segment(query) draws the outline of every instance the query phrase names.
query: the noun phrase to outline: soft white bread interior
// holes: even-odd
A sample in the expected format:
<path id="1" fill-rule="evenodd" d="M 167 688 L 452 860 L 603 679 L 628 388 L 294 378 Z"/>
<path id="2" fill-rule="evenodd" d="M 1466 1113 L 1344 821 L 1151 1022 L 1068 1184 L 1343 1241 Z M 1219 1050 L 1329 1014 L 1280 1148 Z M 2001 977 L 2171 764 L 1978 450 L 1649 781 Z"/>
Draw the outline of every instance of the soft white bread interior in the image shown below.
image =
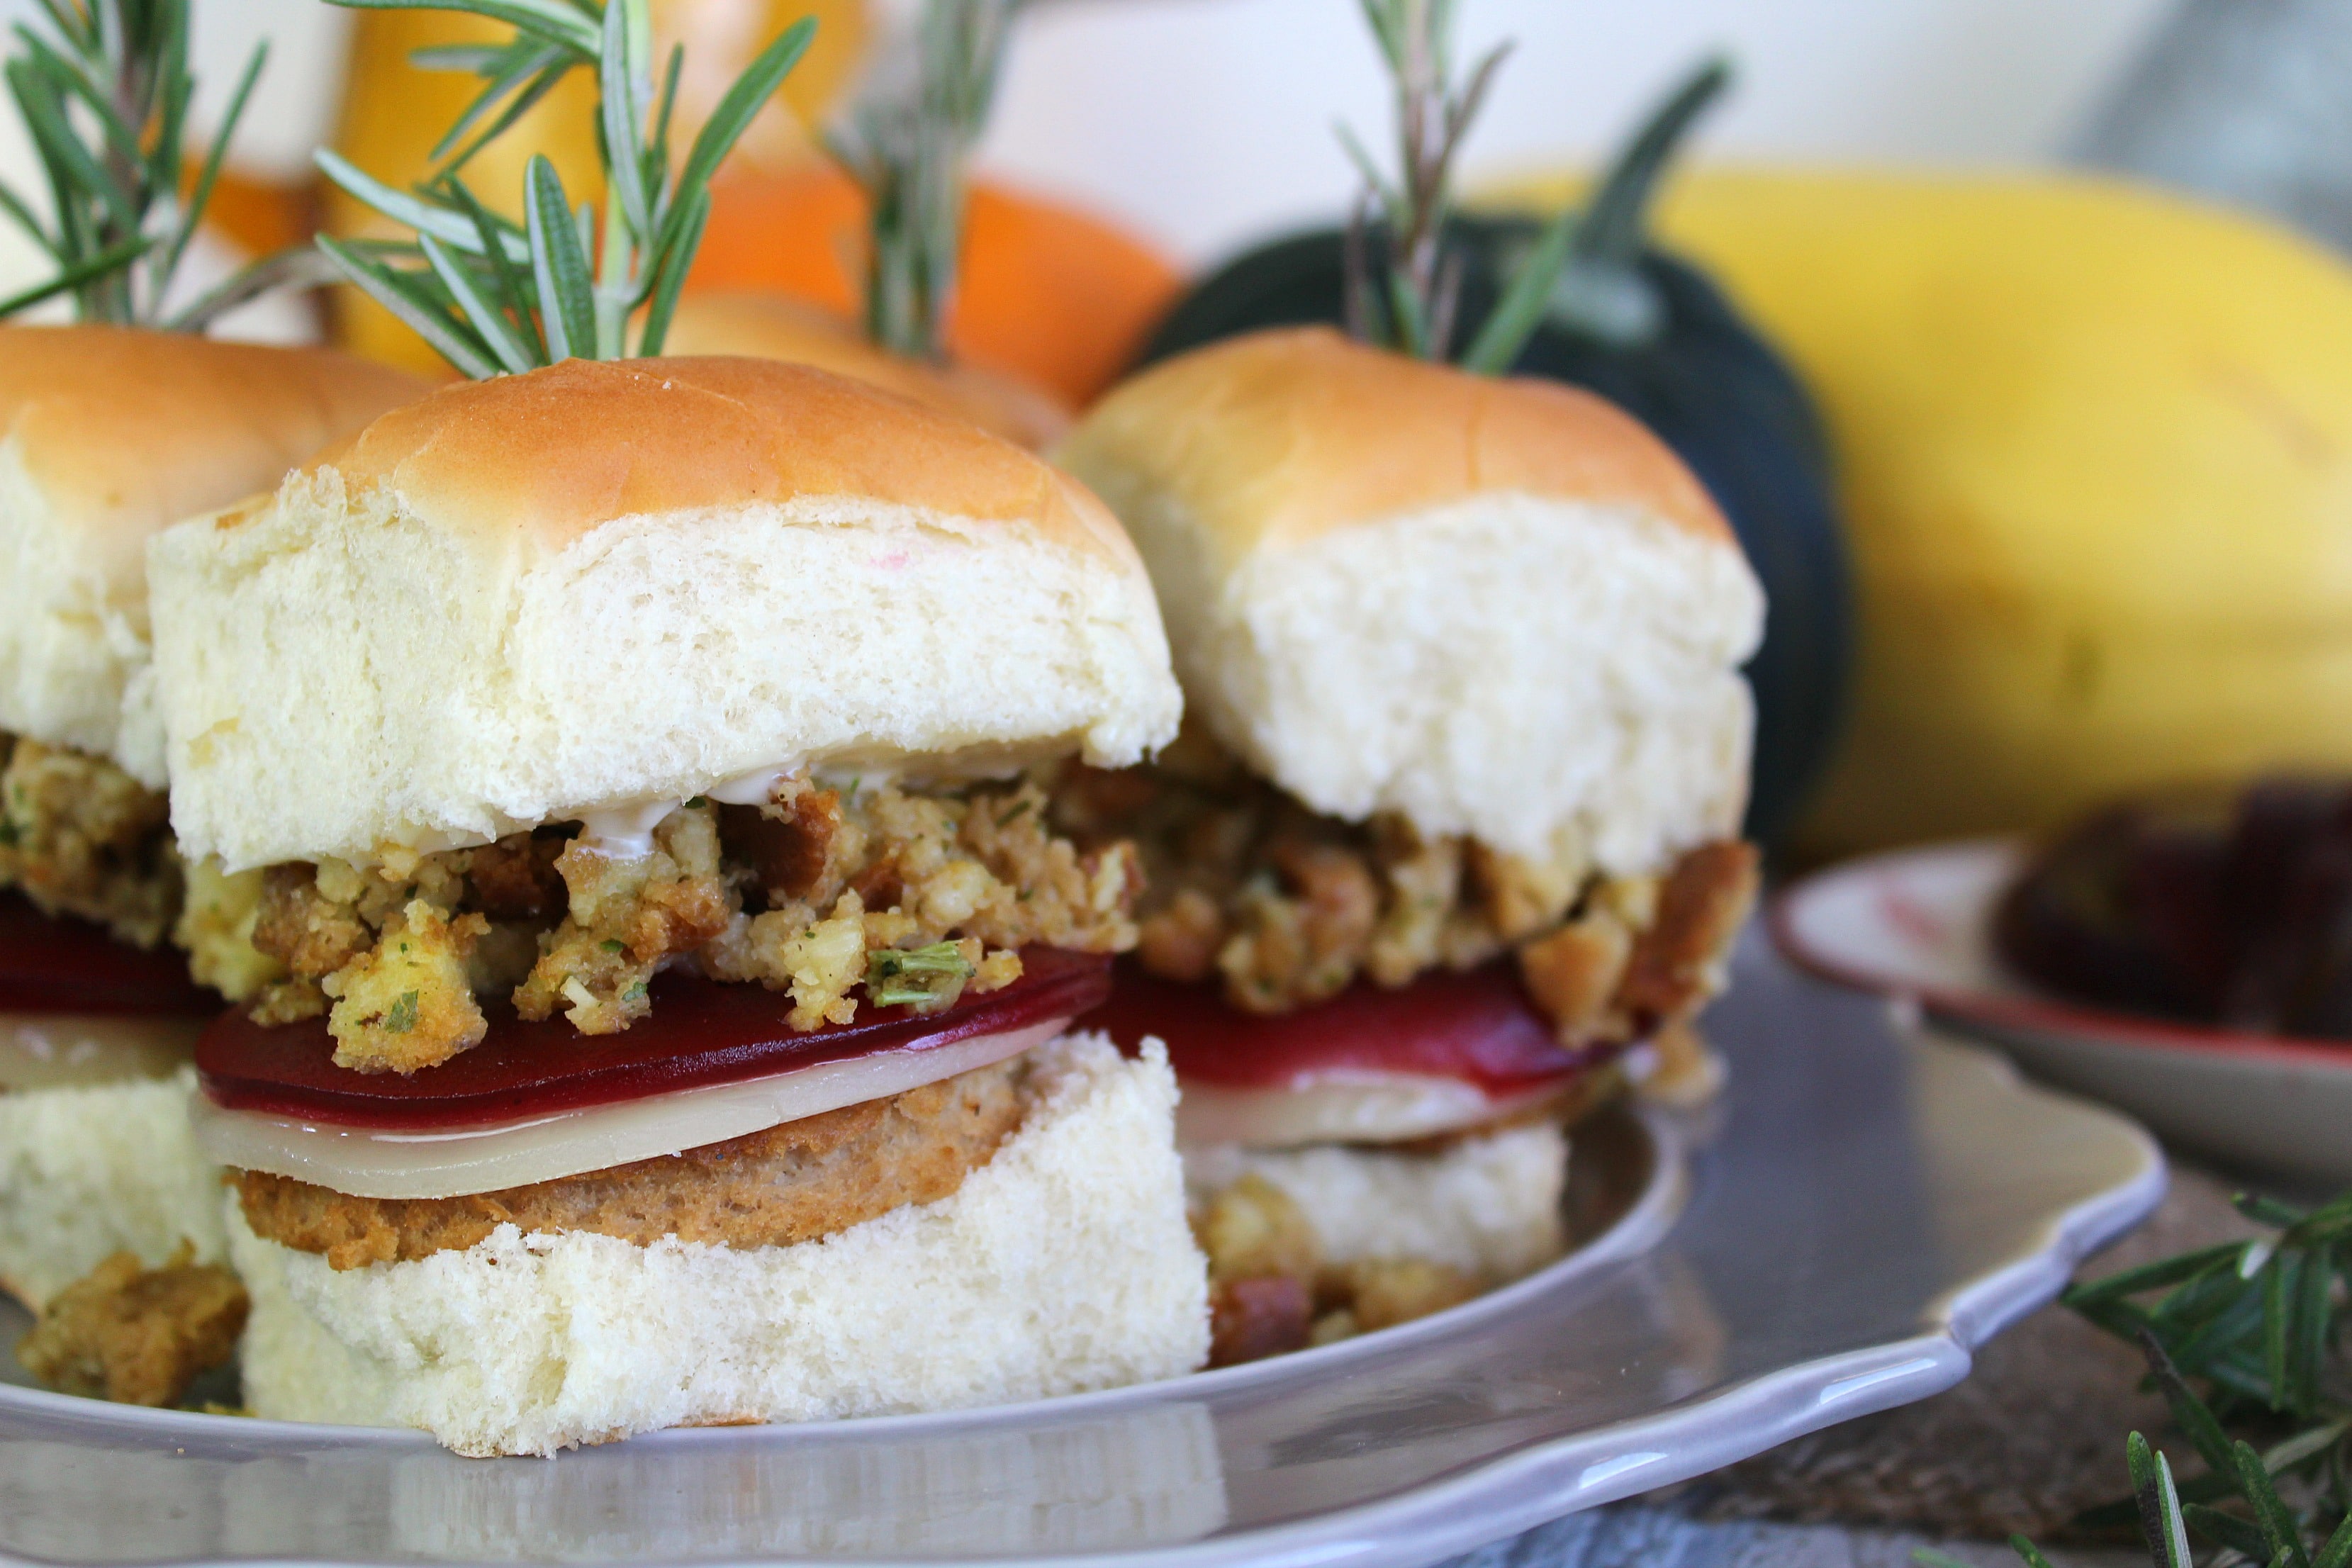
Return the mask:
<path id="1" fill-rule="evenodd" d="M 1317 811 L 1352 819 L 1395 810 L 1432 835 L 1468 834 L 1517 854 L 1590 859 L 1615 875 L 1652 872 L 1674 851 L 1735 830 L 1745 801 L 1752 705 L 1738 669 L 1761 637 L 1762 594 L 1734 538 L 1702 487 L 1651 433 L 1601 399 L 1553 383 L 1486 378 L 1367 348 L 1319 327 L 1255 333 L 1177 357 L 1123 384 L 1088 414 L 1057 456 L 1123 519 L 1153 574 L 1189 703 L 1227 748 Z"/>
<path id="2" fill-rule="evenodd" d="M 1208 1349 L 1205 1265 L 1186 1226 L 1181 1173 L 1173 1146 L 1174 1076 L 1156 1046 L 1131 1061 L 1097 1034 L 1040 1046 L 1024 1121 L 951 1197 L 893 1211 L 829 1237 L 788 1247 L 738 1250 L 667 1239 L 646 1247 L 585 1232 L 522 1235 L 509 1224 L 470 1249 L 336 1273 L 322 1258 L 257 1238 L 231 1207 L 231 1255 L 253 1298 L 242 1361 L 247 1403 L 259 1416 L 425 1428 L 462 1454 L 539 1454 L 683 1424 L 792 1421 L 944 1409 L 1037 1397 L 1172 1376 L 1202 1364 Z"/>
<path id="3" fill-rule="evenodd" d="M 1520 1277 L 1559 1258 L 1566 1247 L 1561 1208 L 1570 1146 L 1558 1123 L 1539 1122 L 1459 1139 L 1433 1152 L 1332 1143 L 1274 1152 L 1231 1145 L 1191 1146 L 1182 1151 L 1188 1188 L 1198 1204 L 1252 1173 L 1289 1195 L 1313 1226 L 1328 1263 L 1409 1258 L 1441 1264 L 1496 1284 Z"/>
<path id="4" fill-rule="evenodd" d="M 878 387 L 966 421 L 1032 450 L 1044 450 L 1066 434 L 1072 421 L 1068 410 L 1041 389 L 973 364 L 928 363 L 891 353 L 873 343 L 849 321 L 814 302 L 772 292 L 717 290 L 698 292 L 680 300 L 667 336 L 667 352 L 674 355 L 728 354 L 775 359 L 807 364 Z"/>
<path id="5" fill-rule="evenodd" d="M 274 487 L 292 468 L 388 409 L 424 394 L 427 384 L 401 373 L 327 351 L 214 342 L 191 334 L 99 326 L 0 328 L 0 729 L 111 759 L 152 789 L 164 786 L 163 741 L 145 673 L 150 659 L 145 545 L 158 529 Z"/>
<path id="6" fill-rule="evenodd" d="M 37 1088 L 0 1093 L 0 1287 L 35 1310 L 117 1251 L 131 1250 L 150 1267 L 161 1267 L 184 1239 L 194 1244 L 196 1262 L 217 1263 L 226 1258 L 220 1170 L 197 1151 L 190 1126 L 187 1102 L 196 1088 L 194 1068 L 183 1067 L 174 1077 L 84 1086 Z"/>
<path id="7" fill-rule="evenodd" d="M 384 417 L 261 500 L 160 534 L 151 552 L 151 583 L 178 837 L 190 852 L 247 865 L 481 841 L 542 822 L 697 795 L 752 771 L 785 766 L 942 773 L 980 771 L 1074 750 L 1106 766 L 1129 763 L 1172 734 L 1181 703 L 1148 578 L 1116 521 L 1089 493 L 1030 454 L 961 422 L 803 365 L 731 358 L 572 362 L 526 374 L 452 386 Z"/>

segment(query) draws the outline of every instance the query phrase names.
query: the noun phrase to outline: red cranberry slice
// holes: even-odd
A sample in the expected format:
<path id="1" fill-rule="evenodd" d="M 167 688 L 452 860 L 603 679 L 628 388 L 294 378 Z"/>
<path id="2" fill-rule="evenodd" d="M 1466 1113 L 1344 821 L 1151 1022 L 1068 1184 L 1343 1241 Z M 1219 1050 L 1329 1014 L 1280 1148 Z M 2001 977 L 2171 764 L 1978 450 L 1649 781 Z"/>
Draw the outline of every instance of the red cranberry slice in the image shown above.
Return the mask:
<path id="1" fill-rule="evenodd" d="M 0 1012 L 132 1016 L 202 1016 L 220 1011 L 221 996 L 190 978 L 184 953 L 168 944 L 148 951 L 115 940 L 103 927 L 76 918 L 47 916 L 18 893 L 0 893 Z"/>
<path id="2" fill-rule="evenodd" d="M 1130 960 L 1119 963 L 1110 1003 L 1084 1020 L 1131 1051 L 1146 1034 L 1163 1038 L 1179 1078 L 1234 1089 L 1288 1088 L 1341 1071 L 1465 1080 L 1498 1099 L 1571 1075 L 1616 1053 L 1608 1047 L 1575 1052 L 1559 1046 L 1506 959 L 1465 973 L 1433 972 L 1392 991 L 1361 980 L 1334 998 L 1283 1015 L 1254 1015 L 1228 1005 L 1215 983 L 1183 984 L 1153 977 Z"/>
<path id="3" fill-rule="evenodd" d="M 361 1073 L 335 1066 L 325 1019 L 276 1026 L 256 1026 L 240 1008 L 219 1018 L 198 1041 L 196 1061 L 206 1095 L 217 1105 L 329 1124 L 421 1131 L 495 1124 L 689 1089 L 742 1081 L 885 1051 L 920 1049 L 1084 1013 L 1109 993 L 1109 960 L 1046 947 L 1024 950 L 1022 978 L 997 992 L 966 997 L 944 1012 L 921 1016 L 904 1006 L 862 1007 L 853 1024 L 796 1034 L 785 1025 L 791 996 L 756 984 L 720 984 L 677 971 L 653 982 L 651 1015 L 617 1035 L 584 1037 L 562 1017 L 526 1023 L 503 1004 L 492 1006 L 487 1040 L 447 1063 L 410 1075 Z"/>

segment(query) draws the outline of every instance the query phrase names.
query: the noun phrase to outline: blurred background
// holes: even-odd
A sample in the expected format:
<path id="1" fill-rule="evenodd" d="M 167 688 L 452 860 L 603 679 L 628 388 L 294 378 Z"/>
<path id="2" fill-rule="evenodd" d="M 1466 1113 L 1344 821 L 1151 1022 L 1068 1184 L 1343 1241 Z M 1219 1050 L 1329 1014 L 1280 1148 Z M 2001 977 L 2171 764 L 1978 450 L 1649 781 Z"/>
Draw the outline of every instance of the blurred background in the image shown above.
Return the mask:
<path id="1" fill-rule="evenodd" d="M 1727 47 L 1741 60 L 1747 82 L 1708 131 L 1710 156 L 1947 163 L 2029 163 L 2059 154 L 2168 6 L 2166 0 L 1675 0 L 1635 8 L 1601 0 L 1465 0 L 1461 26 L 1465 54 L 1507 36 L 1518 39 L 1517 59 L 1500 79 L 1468 150 L 1472 170 L 1589 157 L 1608 146 L 1656 88 L 1706 48 Z M 1388 112 L 1375 55 L 1351 0 L 1045 0 L 1025 20 L 980 160 L 985 170 L 1039 192 L 1076 200 L 1123 221 L 1181 262 L 1204 262 L 1246 239 L 1339 208 L 1353 181 L 1329 131 L 1334 118 L 1377 127 Z M 200 81 L 218 97 L 257 37 L 269 37 L 275 55 L 235 154 L 245 173 L 276 181 L 305 178 L 310 149 L 331 132 L 345 78 L 353 16 L 312 0 L 197 0 Z M 723 33 L 730 18 L 760 11 L 761 0 L 703 0 L 701 26 Z M 20 128 L 0 115 L 0 169 L 21 166 Z M 0 0 L 0 18 L 30 16 L 35 0 Z"/>

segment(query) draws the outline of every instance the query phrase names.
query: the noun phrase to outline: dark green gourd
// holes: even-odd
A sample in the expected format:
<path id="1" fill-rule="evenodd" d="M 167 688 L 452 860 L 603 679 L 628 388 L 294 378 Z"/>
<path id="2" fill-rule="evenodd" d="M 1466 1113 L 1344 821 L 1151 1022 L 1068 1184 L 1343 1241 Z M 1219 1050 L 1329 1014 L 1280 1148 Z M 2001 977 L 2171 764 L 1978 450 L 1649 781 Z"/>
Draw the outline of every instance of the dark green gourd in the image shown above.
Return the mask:
<path id="1" fill-rule="evenodd" d="M 1748 832 L 1768 846 L 1790 822 L 1834 741 L 1851 662 L 1852 613 L 1846 552 L 1835 510 L 1829 446 L 1812 400 L 1792 372 L 1701 271 L 1648 243 L 1643 226 L 1653 191 L 1682 133 L 1727 79 L 1720 64 L 1710 64 L 1658 110 L 1612 165 L 1580 221 L 1569 257 L 1537 327 L 1510 368 L 1589 388 L 1643 421 L 1689 466 L 1726 513 L 1765 588 L 1769 603 L 1766 640 L 1747 668 L 1759 712 Z M 1231 260 L 1181 300 L 1146 344 L 1139 363 L 1148 363 L 1217 339 L 1275 325 L 1344 322 L 1348 235 L 1334 227 L 1279 239 Z M 1546 226 L 1529 218 L 1471 215 L 1451 220 L 1446 242 L 1463 260 L 1458 320 L 1475 325 L 1488 318 L 1519 262 L 1538 245 Z M 1382 253 L 1377 232 L 1366 238 L 1370 255 Z"/>

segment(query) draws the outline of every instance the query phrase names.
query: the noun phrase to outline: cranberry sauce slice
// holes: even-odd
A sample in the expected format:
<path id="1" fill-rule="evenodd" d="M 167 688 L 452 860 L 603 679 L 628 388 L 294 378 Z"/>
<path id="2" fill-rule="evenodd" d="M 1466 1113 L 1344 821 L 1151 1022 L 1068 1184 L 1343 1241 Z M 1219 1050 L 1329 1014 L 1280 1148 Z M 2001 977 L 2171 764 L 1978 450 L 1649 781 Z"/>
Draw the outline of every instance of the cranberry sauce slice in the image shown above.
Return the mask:
<path id="1" fill-rule="evenodd" d="M 219 1012 L 224 1005 L 218 994 L 196 984 L 189 975 L 185 954 L 168 945 L 147 951 L 115 940 L 103 927 L 76 918 L 47 916 L 19 894 L 0 892 L 0 1012 L 25 1013 L 201 1016 Z"/>
<path id="2" fill-rule="evenodd" d="M 885 1051 L 919 1049 L 1074 1016 L 1097 1005 L 1109 989 L 1109 961 L 1104 957 L 1045 948 L 1024 951 L 1024 975 L 1000 991 L 965 998 L 941 1014 L 919 1015 L 906 1007 L 862 1007 L 853 1024 L 796 1034 L 784 1023 L 792 999 L 758 984 L 719 984 L 677 971 L 655 980 L 650 1015 L 617 1035 L 584 1037 L 562 1017 L 527 1023 L 503 1003 L 492 1006 L 487 1040 L 447 1063 L 408 1076 L 361 1073 L 335 1066 L 325 1019 L 273 1026 L 255 1025 L 241 1008 L 221 1016 L 199 1039 L 195 1059 L 206 1095 L 216 1105 L 325 1123 L 385 1130 L 439 1130 L 487 1125 L 623 1101 L 676 1090 L 748 1080 Z"/>
<path id="3" fill-rule="evenodd" d="M 1120 962 L 1110 1003 L 1083 1021 L 1130 1051 L 1148 1033 L 1164 1039 L 1180 1079 L 1232 1089 L 1289 1089 L 1339 1072 L 1445 1078 L 1467 1081 L 1496 1099 L 1566 1077 L 1615 1055 L 1613 1047 L 1573 1051 L 1558 1045 L 1549 1026 L 1526 995 L 1507 959 L 1463 973 L 1433 972 L 1393 991 L 1360 980 L 1338 996 L 1286 1014 L 1257 1016 L 1229 1005 L 1215 983 L 1177 983 L 1151 976 L 1131 960 Z"/>

